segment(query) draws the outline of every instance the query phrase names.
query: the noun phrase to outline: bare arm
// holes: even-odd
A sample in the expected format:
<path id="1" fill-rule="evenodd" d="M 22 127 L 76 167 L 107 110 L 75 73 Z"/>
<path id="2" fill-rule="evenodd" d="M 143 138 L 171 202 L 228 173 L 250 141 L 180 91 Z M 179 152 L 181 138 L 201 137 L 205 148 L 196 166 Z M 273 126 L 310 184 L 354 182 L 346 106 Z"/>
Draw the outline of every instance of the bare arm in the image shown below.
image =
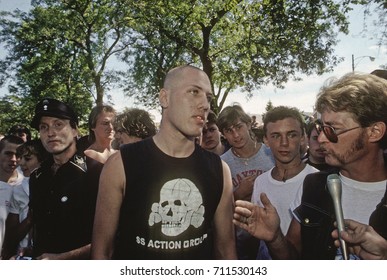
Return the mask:
<path id="1" fill-rule="evenodd" d="M 276 210 L 268 198 L 265 193 L 261 193 L 260 198 L 264 207 L 261 207 L 250 202 L 240 200 L 236 201 L 236 205 L 233 222 L 239 227 L 247 231 L 252 235 L 257 238 L 265 241 L 269 249 L 271 254 L 274 259 L 293 259 L 298 258 L 298 252 L 295 246 L 300 244 L 297 238 L 300 238 L 296 220 L 292 221 L 287 237 L 285 237 L 280 228 L 280 219 Z"/>
<path id="2" fill-rule="evenodd" d="M 117 152 L 108 159 L 101 173 L 99 187 L 93 231 L 91 254 L 92 259 L 111 259 L 113 252 L 114 239 L 118 225 L 121 204 L 123 200 L 125 192 L 125 174 L 120 151 Z"/>
<path id="3" fill-rule="evenodd" d="M 379 259 L 387 259 L 387 240 L 378 234 L 371 226 L 367 225 L 348 219 L 345 219 L 346 230 L 341 233 L 342 238 L 346 241 L 351 253 L 353 253 L 364 259 L 370 259 L 368 260 Z M 335 243 L 336 246 L 339 247 L 340 243 L 338 239 L 338 233 L 337 229 L 332 232 L 333 238 L 336 238 Z"/>
<path id="4" fill-rule="evenodd" d="M 104 152 L 100 152 L 90 149 L 88 149 L 84 151 L 84 154 L 89 157 L 99 162 L 104 164 L 111 155 L 117 151 L 115 150 L 107 150 L 106 148 Z"/>
<path id="5" fill-rule="evenodd" d="M 267 243 L 271 256 L 275 259 L 299 259 L 301 254 L 301 225 L 297 220 L 293 218 L 290 225 L 286 236 L 283 235 L 282 232 L 272 241 Z"/>
<path id="6" fill-rule="evenodd" d="M 57 254 L 51 253 L 45 253 L 40 256 L 39 256 L 35 259 L 40 260 L 75 260 L 90 259 L 90 244 L 89 244 L 82 247 L 66 252 Z"/>
<path id="7" fill-rule="evenodd" d="M 215 259 L 237 259 L 235 241 L 235 230 L 234 226 L 232 222 L 233 210 L 233 195 L 231 177 L 230 171 L 228 166 L 222 160 L 223 174 L 223 180 L 224 182 L 222 195 L 219 204 L 215 213 L 214 222 L 214 227 L 215 255 Z"/>
<path id="8" fill-rule="evenodd" d="M 252 175 L 242 179 L 240 183 L 238 188 L 235 189 L 234 194 L 234 199 L 237 200 L 243 200 L 250 201 L 251 199 L 252 194 L 254 185 L 254 182 L 257 176 L 256 175 Z"/>

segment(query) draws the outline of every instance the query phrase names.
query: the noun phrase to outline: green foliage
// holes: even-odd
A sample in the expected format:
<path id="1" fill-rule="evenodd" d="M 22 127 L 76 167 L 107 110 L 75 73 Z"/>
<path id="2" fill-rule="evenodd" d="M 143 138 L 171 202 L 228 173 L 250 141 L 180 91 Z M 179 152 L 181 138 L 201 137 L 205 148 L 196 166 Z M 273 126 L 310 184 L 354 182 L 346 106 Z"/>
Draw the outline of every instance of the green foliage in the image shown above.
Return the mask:
<path id="1" fill-rule="evenodd" d="M 130 45 L 125 36 L 129 28 L 128 17 L 123 1 L 117 0 L 113 1 L 103 0 L 98 1 L 84 0 L 36 0 L 32 8 L 27 14 L 17 10 L 11 13 L 2 13 L 0 20 L 0 37 L 9 51 L 7 57 L 0 62 L 0 83 L 10 82 L 9 89 L 9 94 L 3 101 L 13 108 L 13 115 L 19 119 L 23 117 L 27 118 L 24 122 L 29 122 L 31 116 L 26 116 L 21 113 L 24 109 L 32 113 L 35 104 L 43 97 L 52 97 L 60 99 L 72 105 L 85 122 L 93 103 L 102 104 L 107 91 L 118 76 L 113 69 L 106 69 L 107 62 L 114 54 L 123 50 Z"/>
<path id="2" fill-rule="evenodd" d="M 269 100 L 265 107 L 265 111 L 267 112 L 274 108 L 273 104 L 272 104 L 271 100 Z"/>
<path id="3" fill-rule="evenodd" d="M 250 97 L 263 86 L 270 83 L 280 88 L 290 79 L 299 80 L 300 74 L 321 74 L 331 71 L 342 59 L 333 54 L 339 32 L 348 33 L 346 14 L 356 4 L 366 5 L 369 1 L 361 0 L 326 1 L 310 0 L 251 0 L 247 1 L 237 0 L 149 0 L 145 1 L 121 0 L 34 0 L 32 9 L 27 13 L 16 11 L 10 13 L 0 12 L 0 38 L 9 52 L 6 58 L 0 61 L 0 87 L 9 83 L 9 95 L 1 100 L 0 105 L 5 112 L 0 118 L 2 124 L 15 121 L 31 120 L 35 103 L 44 96 L 55 97 L 72 104 L 85 122 L 93 103 L 101 104 L 111 88 L 119 81 L 126 94 L 136 97 L 137 102 L 151 108 L 158 106 L 157 97 L 166 73 L 170 68 L 183 64 L 192 64 L 201 67 L 210 77 L 215 98 L 211 108 L 218 113 L 226 100 L 229 92 L 239 89 Z M 124 68 L 115 64 L 109 69 L 107 65 L 114 55 L 126 64 Z M 385 0 L 373 0 L 378 4 L 385 5 Z"/>
<path id="4" fill-rule="evenodd" d="M 155 104 L 154 100 L 166 71 L 172 67 L 184 63 L 194 64 L 202 68 L 209 76 L 212 83 L 215 97 L 213 108 L 215 112 L 222 108 L 229 92 L 238 88 L 250 95 L 259 90 L 261 86 L 271 83 L 280 88 L 290 79 L 298 80 L 300 72 L 308 75 L 313 73 L 322 74 L 332 70 L 342 59 L 334 55 L 334 47 L 337 43 L 337 32 L 348 32 L 348 22 L 344 14 L 350 10 L 349 4 L 354 1 L 310 1 L 305 0 L 295 1 L 291 0 L 273 1 L 266 0 L 254 1 L 223 0 L 191 1 L 168 0 L 163 1 L 141 1 L 134 3 L 131 7 L 137 16 L 134 28 L 138 34 L 136 43 L 122 57 L 130 66 L 127 78 L 130 82 L 126 89 L 127 93 L 138 98 L 143 103 L 151 107 Z"/>
<path id="5" fill-rule="evenodd" d="M 387 0 L 374 0 L 372 1 L 366 1 L 365 5 L 364 14 L 364 27 L 363 31 L 364 35 L 372 40 L 377 40 L 379 47 L 387 46 Z M 370 28 L 366 22 L 367 18 L 374 14 L 378 15 L 377 16 L 377 20 L 372 21 L 372 27 Z M 379 67 L 387 69 L 387 62 Z"/>

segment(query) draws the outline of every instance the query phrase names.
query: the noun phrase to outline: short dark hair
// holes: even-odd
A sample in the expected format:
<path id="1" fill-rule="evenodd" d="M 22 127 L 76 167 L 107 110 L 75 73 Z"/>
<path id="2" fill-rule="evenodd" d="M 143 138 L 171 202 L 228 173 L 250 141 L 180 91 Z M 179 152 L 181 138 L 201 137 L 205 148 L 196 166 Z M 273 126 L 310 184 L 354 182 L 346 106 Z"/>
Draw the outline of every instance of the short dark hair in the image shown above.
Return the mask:
<path id="1" fill-rule="evenodd" d="M 211 110 L 210 110 L 207 117 L 207 122 L 205 123 L 210 124 L 216 124 L 217 122 L 217 117 L 215 113 L 216 112 L 214 112 Z"/>
<path id="2" fill-rule="evenodd" d="M 244 112 L 243 108 L 238 104 L 233 104 L 233 105 L 225 107 L 220 113 L 218 117 L 217 125 L 220 131 L 223 133 L 223 130 L 228 128 L 231 126 L 236 124 L 237 119 L 239 119 L 243 122 L 247 124 L 251 124 L 251 118 L 248 114 Z"/>
<path id="3" fill-rule="evenodd" d="M 277 121 L 282 120 L 286 118 L 292 118 L 296 120 L 300 123 L 301 135 L 304 135 L 305 129 L 305 121 L 302 115 L 298 109 L 294 107 L 281 106 L 277 106 L 270 110 L 266 113 L 263 121 L 264 123 L 263 130 L 264 128 L 264 132 L 265 136 L 267 132 L 267 127 L 268 123 Z"/>
<path id="4" fill-rule="evenodd" d="M 126 110 L 122 113 L 117 116 L 115 120 L 114 127 L 115 131 L 122 130 L 126 133 L 131 136 L 135 136 L 142 139 L 156 135 L 157 130 L 156 126 L 149 113 L 143 109 L 135 108 L 131 108 Z"/>
<path id="5" fill-rule="evenodd" d="M 89 133 L 88 140 L 91 144 L 95 142 L 96 140 L 95 134 L 93 130 L 96 126 L 98 117 L 102 112 L 111 113 L 115 115 L 116 115 L 116 111 L 115 110 L 112 106 L 108 105 L 96 105 L 91 111 L 89 115 L 88 123 Z"/>
<path id="6" fill-rule="evenodd" d="M 20 137 L 13 135 L 8 135 L 4 137 L 0 140 L 0 153 L 3 150 L 6 145 L 6 143 L 10 143 L 20 145 L 24 143 L 24 142 Z"/>
<path id="7" fill-rule="evenodd" d="M 21 157 L 25 154 L 30 155 L 35 155 L 37 158 L 39 162 L 43 162 L 47 158 L 49 154 L 42 144 L 41 140 L 39 139 L 35 139 L 26 142 L 17 147 L 16 153 L 17 157 Z"/>
<path id="8" fill-rule="evenodd" d="M 311 133 L 314 132 L 312 131 L 316 129 L 316 122 L 320 122 L 319 121 L 315 121 L 313 122 L 313 121 L 307 124 L 306 125 L 306 134 L 309 139 L 311 135 Z"/>

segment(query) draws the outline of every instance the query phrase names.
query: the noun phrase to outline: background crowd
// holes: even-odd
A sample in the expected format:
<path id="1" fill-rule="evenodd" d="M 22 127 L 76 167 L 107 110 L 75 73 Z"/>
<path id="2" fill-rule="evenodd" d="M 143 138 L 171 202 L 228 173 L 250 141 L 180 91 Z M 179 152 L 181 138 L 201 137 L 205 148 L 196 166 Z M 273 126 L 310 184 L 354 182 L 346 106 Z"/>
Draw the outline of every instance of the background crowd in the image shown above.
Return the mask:
<path id="1" fill-rule="evenodd" d="M 285 106 L 274 107 L 265 114 L 261 134 L 257 134 L 258 125 L 255 117 L 250 117 L 239 104 L 227 106 L 217 115 L 209 109 L 212 98 L 211 85 L 207 75 L 199 68 L 185 65 L 169 70 L 158 98 L 163 112 L 160 126 L 156 127 L 148 111 L 131 107 L 120 114 L 110 105 L 95 106 L 91 111 L 88 122 L 89 134 L 81 137 L 78 131 L 78 117 L 71 107 L 59 100 L 46 98 L 36 104 L 34 116 L 30 123 L 12 126 L 0 142 L 0 251 L 2 259 L 28 258 L 39 259 L 315 259 L 366 259 L 387 258 L 387 226 L 386 198 L 387 171 L 385 161 L 387 145 L 387 81 L 382 70 L 367 74 L 349 74 L 331 81 L 321 88 L 316 101 L 316 118 L 306 120 L 297 108 Z M 329 174 L 339 174 L 342 186 L 342 202 L 347 232 L 336 231 L 334 206 L 325 185 Z M 338 241 L 339 237 L 347 242 L 351 254 L 345 257 Z M 31 139 L 30 127 L 38 132 L 38 139 Z"/>

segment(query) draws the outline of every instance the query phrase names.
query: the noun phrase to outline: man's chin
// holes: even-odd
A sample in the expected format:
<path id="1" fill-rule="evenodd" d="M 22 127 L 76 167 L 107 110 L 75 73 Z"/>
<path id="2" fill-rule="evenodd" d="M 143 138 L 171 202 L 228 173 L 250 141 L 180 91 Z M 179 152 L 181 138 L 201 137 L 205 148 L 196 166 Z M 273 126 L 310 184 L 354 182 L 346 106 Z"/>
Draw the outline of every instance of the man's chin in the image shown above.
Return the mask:
<path id="1" fill-rule="evenodd" d="M 9 173 L 13 173 L 15 171 L 17 167 L 12 167 L 8 170 L 10 170 Z"/>
<path id="2" fill-rule="evenodd" d="M 333 167 L 340 167 L 341 165 L 341 164 L 337 159 L 329 157 L 330 156 L 326 156 L 325 159 L 325 163 Z"/>

